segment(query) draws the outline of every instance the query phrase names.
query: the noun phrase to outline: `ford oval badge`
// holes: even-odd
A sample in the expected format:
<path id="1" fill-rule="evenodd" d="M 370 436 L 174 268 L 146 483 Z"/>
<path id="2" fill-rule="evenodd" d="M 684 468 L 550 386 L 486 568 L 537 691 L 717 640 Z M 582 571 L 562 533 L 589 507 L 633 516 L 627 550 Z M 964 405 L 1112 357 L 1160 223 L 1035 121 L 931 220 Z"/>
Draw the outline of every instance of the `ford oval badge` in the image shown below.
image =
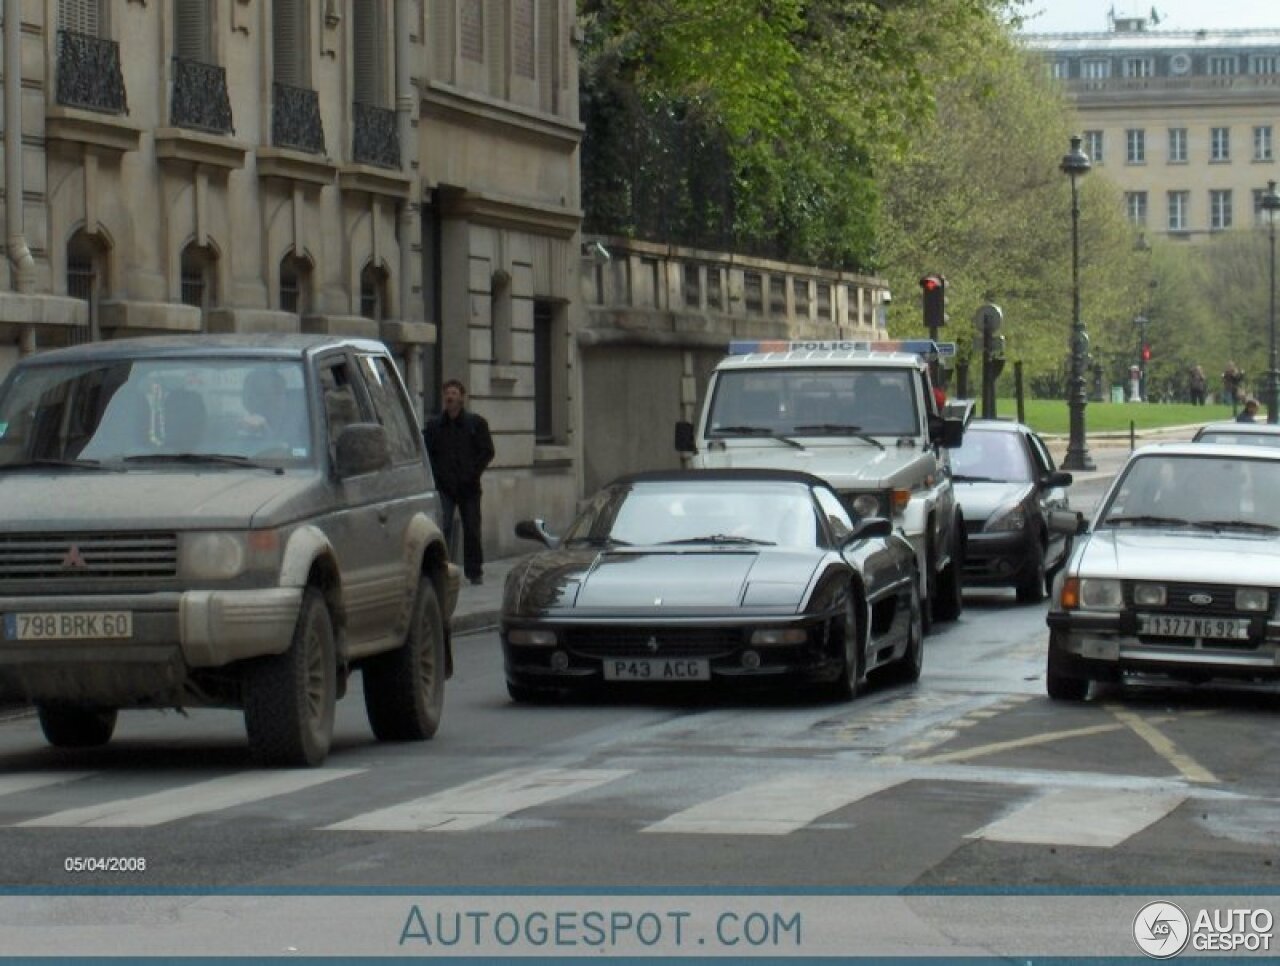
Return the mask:
<path id="1" fill-rule="evenodd" d="M 1194 604 L 1201 606 L 1206 606 L 1212 603 L 1213 600 L 1212 595 L 1201 593 L 1194 593 L 1189 596 L 1189 601 Z"/>

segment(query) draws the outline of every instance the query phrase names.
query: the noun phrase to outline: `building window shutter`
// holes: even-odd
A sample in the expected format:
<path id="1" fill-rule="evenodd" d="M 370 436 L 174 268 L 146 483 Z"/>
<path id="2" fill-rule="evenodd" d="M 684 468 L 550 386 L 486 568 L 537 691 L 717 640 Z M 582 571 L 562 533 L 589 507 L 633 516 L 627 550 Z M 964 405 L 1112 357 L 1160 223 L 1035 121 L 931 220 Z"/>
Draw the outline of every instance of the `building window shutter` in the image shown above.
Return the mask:
<path id="1" fill-rule="evenodd" d="M 299 88 L 306 88 L 308 80 L 304 68 L 306 61 L 306 41 L 305 30 L 306 0 L 274 0 L 272 14 L 273 44 L 273 75 L 276 82 Z"/>
<path id="2" fill-rule="evenodd" d="M 516 76 L 532 79 L 536 76 L 535 70 L 537 62 L 536 44 L 537 38 L 535 0 L 513 0 L 512 15 L 512 48 L 513 72 Z"/>
<path id="3" fill-rule="evenodd" d="M 454 0 L 431 0 L 430 16 L 431 46 L 434 61 L 433 70 L 433 78 L 447 82 L 452 82 L 454 78 L 454 69 L 456 21 Z"/>
<path id="4" fill-rule="evenodd" d="M 101 36 L 102 24 L 101 0 L 59 0 L 59 28 L 92 36 Z"/>
<path id="5" fill-rule="evenodd" d="M 174 55 L 180 59 L 205 63 L 212 63 L 209 23 L 209 7 L 205 0 L 175 0 L 174 5 L 175 18 L 175 32 Z"/>
<path id="6" fill-rule="evenodd" d="M 559 33 L 558 0 L 538 0 L 537 50 L 538 54 L 537 76 L 539 84 L 540 107 L 549 112 L 557 112 L 559 107 Z"/>
<path id="7" fill-rule="evenodd" d="M 382 60 L 381 56 L 383 41 L 381 26 L 381 3 L 370 0 L 364 0 L 353 5 L 353 100 L 358 103 L 380 107 L 385 106 L 382 94 Z"/>
<path id="8" fill-rule="evenodd" d="M 463 0 L 461 26 L 461 52 L 463 57 L 475 61 L 483 61 L 485 54 L 485 21 L 484 0 Z"/>
<path id="9" fill-rule="evenodd" d="M 489 95 L 505 100 L 508 95 L 506 53 L 510 49 L 506 34 L 508 27 L 504 15 L 505 0 L 486 0 L 485 19 L 485 48 L 484 55 L 489 81 Z"/>

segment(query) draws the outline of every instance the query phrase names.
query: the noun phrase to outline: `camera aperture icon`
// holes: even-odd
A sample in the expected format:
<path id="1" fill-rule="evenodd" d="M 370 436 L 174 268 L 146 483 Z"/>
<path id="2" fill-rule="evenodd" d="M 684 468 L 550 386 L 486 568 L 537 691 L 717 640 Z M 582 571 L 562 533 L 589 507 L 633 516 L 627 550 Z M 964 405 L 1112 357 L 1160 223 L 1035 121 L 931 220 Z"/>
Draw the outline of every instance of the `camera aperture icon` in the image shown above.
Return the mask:
<path id="1" fill-rule="evenodd" d="M 1141 950 L 1150 957 L 1161 959 L 1170 958 L 1181 952 L 1188 942 L 1190 931 L 1190 922 L 1181 908 L 1170 902 L 1161 900 L 1148 903 L 1138 912 L 1133 924 L 1134 939 Z"/>

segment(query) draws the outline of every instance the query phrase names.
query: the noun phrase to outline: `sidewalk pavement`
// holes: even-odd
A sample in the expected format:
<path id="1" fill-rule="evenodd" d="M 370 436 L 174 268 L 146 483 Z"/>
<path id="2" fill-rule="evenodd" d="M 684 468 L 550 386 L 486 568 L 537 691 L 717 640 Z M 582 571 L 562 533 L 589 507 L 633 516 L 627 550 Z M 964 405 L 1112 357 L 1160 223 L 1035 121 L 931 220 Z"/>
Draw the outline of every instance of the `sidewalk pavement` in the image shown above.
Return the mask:
<path id="1" fill-rule="evenodd" d="M 453 631 L 458 634 L 497 627 L 502 602 L 503 588 L 507 574 L 526 554 L 486 561 L 483 585 L 478 586 L 463 582 L 453 617 Z M 1091 434 L 1087 438 L 1088 453 L 1097 467 L 1093 470 L 1072 472 L 1077 482 L 1109 478 L 1123 466 L 1130 453 L 1130 437 L 1128 432 Z M 1136 432 L 1134 439 L 1135 446 L 1160 440 L 1189 440 L 1201 423 Z M 1060 464 L 1067 448 L 1068 436 L 1043 436 L 1056 461 Z"/>

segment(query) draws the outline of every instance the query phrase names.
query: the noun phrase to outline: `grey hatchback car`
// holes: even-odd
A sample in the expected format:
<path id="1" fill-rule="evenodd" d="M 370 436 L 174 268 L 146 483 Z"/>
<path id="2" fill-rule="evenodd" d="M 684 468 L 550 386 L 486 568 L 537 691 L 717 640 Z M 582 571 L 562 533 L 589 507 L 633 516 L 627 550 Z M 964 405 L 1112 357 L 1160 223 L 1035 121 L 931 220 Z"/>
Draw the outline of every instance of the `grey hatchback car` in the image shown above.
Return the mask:
<path id="1" fill-rule="evenodd" d="M 317 765 L 329 754 L 337 700 L 354 670 L 362 671 L 365 706 L 374 735 L 381 740 L 429 739 L 439 726 L 451 660 L 449 624 L 460 582 L 441 535 L 438 504 L 415 416 L 391 355 L 379 342 L 338 337 L 299 336 L 187 336 L 125 339 L 51 351 L 21 359 L 0 387 L 0 473 L 6 498 L 0 504 L 0 686 L 35 704 L 45 737 L 56 746 L 87 747 L 110 741 L 119 709 L 209 707 L 243 709 L 252 756 L 269 765 Z"/>

